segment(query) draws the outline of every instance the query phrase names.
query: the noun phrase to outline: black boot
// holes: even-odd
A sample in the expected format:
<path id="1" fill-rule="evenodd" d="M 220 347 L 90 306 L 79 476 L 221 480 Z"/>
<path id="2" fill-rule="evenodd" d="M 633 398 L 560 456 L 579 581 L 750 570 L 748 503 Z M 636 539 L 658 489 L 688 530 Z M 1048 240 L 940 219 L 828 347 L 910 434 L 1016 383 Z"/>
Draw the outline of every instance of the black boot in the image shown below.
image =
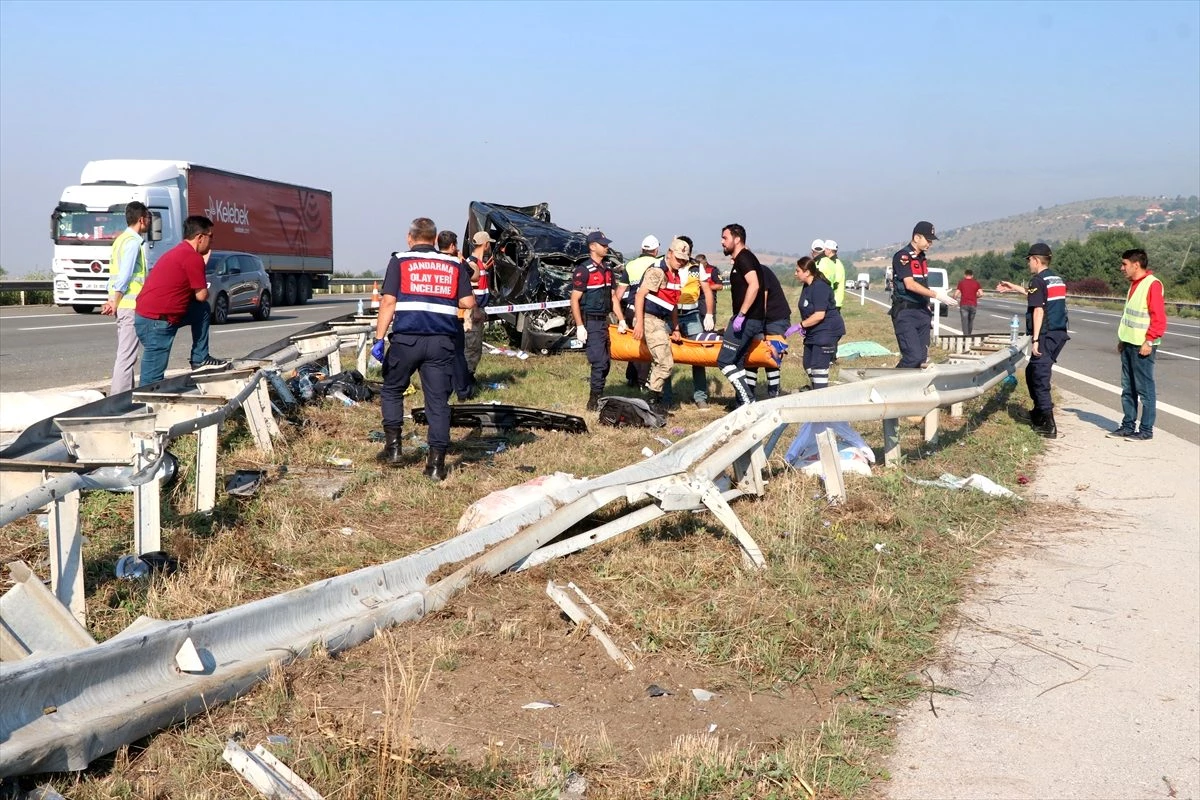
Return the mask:
<path id="1" fill-rule="evenodd" d="M 436 450 L 431 448 L 428 452 L 426 465 L 423 471 L 424 475 L 435 481 L 444 481 L 448 474 L 448 470 L 445 465 L 446 450 Z"/>
<path id="2" fill-rule="evenodd" d="M 1057 439 L 1057 430 L 1052 410 L 1042 413 L 1040 424 L 1034 427 L 1034 432 L 1045 438 L 1052 439 Z"/>
<path id="3" fill-rule="evenodd" d="M 601 392 L 592 391 L 589 396 L 586 407 L 586 411 L 596 411 L 598 408 L 598 403 L 601 396 Z"/>
<path id="4" fill-rule="evenodd" d="M 384 463 L 392 465 L 398 465 L 402 463 L 402 448 L 401 444 L 402 434 L 402 426 L 384 427 L 385 445 L 383 449 L 377 456 L 377 460 Z"/>
<path id="5" fill-rule="evenodd" d="M 663 400 L 663 396 L 661 392 L 651 392 L 648 402 L 648 406 L 653 413 L 664 419 L 668 416 L 668 411 Z"/>
<path id="6" fill-rule="evenodd" d="M 1029 412 L 1029 423 L 1031 427 L 1035 432 L 1042 426 L 1044 419 L 1044 413 L 1036 407 Z"/>

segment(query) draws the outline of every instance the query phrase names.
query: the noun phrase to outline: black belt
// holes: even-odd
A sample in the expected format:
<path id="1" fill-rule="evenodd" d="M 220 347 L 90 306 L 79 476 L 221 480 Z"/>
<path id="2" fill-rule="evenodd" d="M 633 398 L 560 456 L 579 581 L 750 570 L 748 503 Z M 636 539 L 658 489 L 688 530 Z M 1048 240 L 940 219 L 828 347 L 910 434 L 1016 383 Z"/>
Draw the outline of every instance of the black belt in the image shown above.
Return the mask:
<path id="1" fill-rule="evenodd" d="M 898 298 L 893 298 L 893 305 L 900 309 L 910 308 L 912 309 L 929 310 L 928 304 L 922 304 Z"/>
<path id="2" fill-rule="evenodd" d="M 591 313 L 585 314 L 585 319 L 607 319 L 610 314 L 606 312 L 601 314 L 595 314 Z"/>

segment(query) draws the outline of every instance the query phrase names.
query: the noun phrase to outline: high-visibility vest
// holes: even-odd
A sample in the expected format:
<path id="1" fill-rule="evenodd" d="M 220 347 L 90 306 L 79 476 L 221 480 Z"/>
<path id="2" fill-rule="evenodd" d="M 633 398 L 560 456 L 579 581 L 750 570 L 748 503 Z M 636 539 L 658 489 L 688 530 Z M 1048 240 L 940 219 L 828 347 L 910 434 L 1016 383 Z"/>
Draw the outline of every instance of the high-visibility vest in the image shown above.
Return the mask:
<path id="1" fill-rule="evenodd" d="M 119 270 L 118 256 L 125 242 L 132 238 L 138 240 L 138 251 L 134 268 L 128 288 L 118 305 L 118 309 L 134 309 L 136 305 L 136 299 L 146 279 L 147 273 L 146 255 L 144 245 L 139 235 L 128 228 L 113 241 L 110 253 L 110 292 Z"/>
<path id="2" fill-rule="evenodd" d="M 1117 334 L 1120 341 L 1138 346 L 1147 343 L 1157 347 L 1160 340 L 1147 340 L 1146 336 L 1150 323 L 1148 300 L 1149 291 L 1153 283 L 1161 283 L 1157 277 L 1149 273 L 1130 290 L 1118 328 Z"/>
<path id="3" fill-rule="evenodd" d="M 669 268 L 664 259 L 650 269 L 660 269 L 664 274 L 664 281 L 658 289 L 648 292 L 644 300 L 643 312 L 668 320 L 676 306 L 680 295 L 681 287 L 679 273 Z M 649 269 L 642 276 L 643 281 Z"/>

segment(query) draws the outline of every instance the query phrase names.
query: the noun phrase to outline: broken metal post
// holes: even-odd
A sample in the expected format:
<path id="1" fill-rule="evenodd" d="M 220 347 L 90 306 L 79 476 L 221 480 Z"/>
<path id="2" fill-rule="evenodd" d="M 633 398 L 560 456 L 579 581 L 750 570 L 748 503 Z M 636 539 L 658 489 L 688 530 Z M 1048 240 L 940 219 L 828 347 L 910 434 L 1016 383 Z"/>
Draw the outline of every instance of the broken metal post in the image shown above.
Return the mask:
<path id="1" fill-rule="evenodd" d="M 964 404 L 961 402 L 950 404 L 949 413 L 951 418 L 957 419 L 963 417 L 964 408 Z"/>
<path id="2" fill-rule="evenodd" d="M 939 416 L 940 410 L 935 408 L 923 417 L 923 422 L 924 438 L 927 443 L 935 442 L 938 436 L 939 424 Z"/>
<path id="3" fill-rule="evenodd" d="M 369 352 L 368 341 L 368 337 L 365 333 L 358 335 L 355 343 L 356 359 L 356 368 L 364 377 L 367 373 L 368 367 L 367 357 Z"/>
<path id="4" fill-rule="evenodd" d="M 329 375 L 336 375 L 342 373 L 340 350 L 335 348 L 328 354 L 328 363 Z"/>
<path id="5" fill-rule="evenodd" d="M 816 437 L 822 468 L 827 500 L 832 505 L 839 505 L 845 502 L 846 495 L 836 434 L 829 427 L 820 432 Z"/>
<path id="6" fill-rule="evenodd" d="M 156 475 L 152 480 L 134 487 L 134 546 L 135 554 L 140 555 L 144 553 L 161 550 L 160 509 L 160 499 L 161 479 Z M 136 464 L 139 471 L 145 468 L 155 460 L 157 454 L 153 451 L 154 439 L 139 437 L 135 440 L 136 454 Z"/>
<path id="7" fill-rule="evenodd" d="M 40 654 L 60 653 L 94 646 L 95 642 L 77 618 L 43 584 L 40 578 L 23 561 L 12 561 L 8 565 L 14 585 L 0 597 L 0 662 L 18 661 L 36 652 Z"/>
<path id="8" fill-rule="evenodd" d="M 885 466 L 898 466 L 901 458 L 901 453 L 899 429 L 899 420 L 895 418 L 883 419 L 883 452 Z"/>
<path id="9" fill-rule="evenodd" d="M 195 511 L 204 514 L 211 513 L 215 506 L 218 439 L 218 426 L 213 425 L 197 430 Z"/>
<path id="10" fill-rule="evenodd" d="M 733 535 L 743 550 L 743 561 L 749 569 L 766 569 L 766 561 L 757 544 L 744 527 L 716 485 L 710 481 L 706 481 L 698 487 L 702 491 L 701 498 L 704 504 Z"/>
<path id="11" fill-rule="evenodd" d="M 634 671 L 634 665 L 623 652 L 602 629 L 598 627 L 576 602 L 569 597 L 563 589 L 550 580 L 546 587 L 546 593 L 567 615 L 578 626 L 588 626 L 588 633 L 598 640 L 612 659 L 629 671 Z M 576 586 L 575 590 L 582 597 L 586 597 Z M 575 584 L 567 584 L 573 588 Z"/>
<path id="12" fill-rule="evenodd" d="M 82 559 L 82 538 L 80 530 L 80 492 L 74 491 L 55 498 L 48 516 L 48 534 L 52 592 L 82 625 L 86 620 L 84 585 L 84 573 Z"/>

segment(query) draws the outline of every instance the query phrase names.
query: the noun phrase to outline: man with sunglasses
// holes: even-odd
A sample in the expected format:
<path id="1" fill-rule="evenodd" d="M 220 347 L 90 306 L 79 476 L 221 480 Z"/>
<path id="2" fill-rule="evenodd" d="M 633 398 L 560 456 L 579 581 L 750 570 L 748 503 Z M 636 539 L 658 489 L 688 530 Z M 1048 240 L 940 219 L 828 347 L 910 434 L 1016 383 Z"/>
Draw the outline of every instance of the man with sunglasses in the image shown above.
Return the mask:
<path id="1" fill-rule="evenodd" d="M 207 256 L 211 249 L 213 224 L 206 216 L 193 215 L 184 220 L 183 241 L 161 256 L 147 277 L 137 298 L 134 326 L 143 349 L 140 386 L 146 387 L 164 377 L 176 333 L 185 325 L 191 326 L 193 337 L 190 364 L 193 369 L 227 363 L 210 357 L 208 345 L 209 327 L 208 286 L 205 271 Z"/>

